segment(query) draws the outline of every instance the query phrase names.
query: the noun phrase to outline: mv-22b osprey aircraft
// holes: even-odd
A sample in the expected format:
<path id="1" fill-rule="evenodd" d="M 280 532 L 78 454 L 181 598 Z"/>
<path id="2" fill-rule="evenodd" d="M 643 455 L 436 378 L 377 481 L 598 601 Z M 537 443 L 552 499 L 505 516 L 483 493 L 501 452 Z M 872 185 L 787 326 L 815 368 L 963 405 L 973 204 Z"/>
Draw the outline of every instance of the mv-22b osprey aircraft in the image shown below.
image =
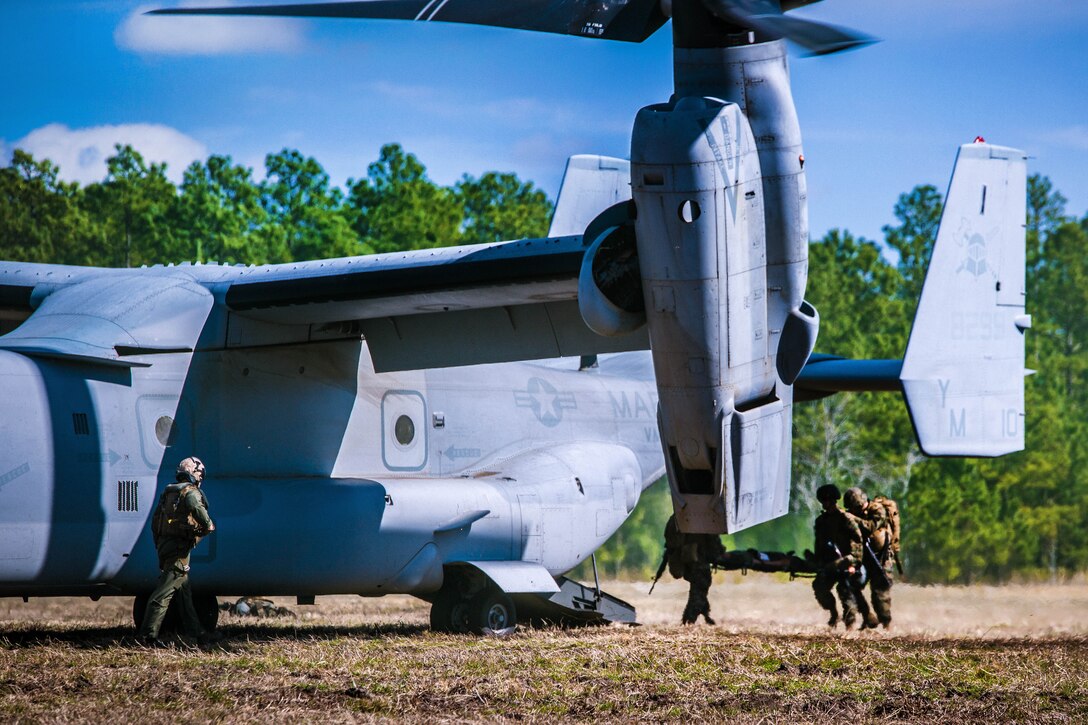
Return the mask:
<path id="1" fill-rule="evenodd" d="M 6 322 L 0 347 L 0 596 L 135 595 L 138 613 L 158 574 L 147 522 L 179 459 L 194 453 L 208 464 L 211 511 L 219 529 L 195 550 L 197 606 L 211 626 L 217 595 L 295 595 L 304 603 L 321 594 L 413 594 L 432 602 L 432 627 L 447 631 L 499 629 L 536 616 L 633 621 L 630 606 L 561 576 L 586 559 L 625 522 L 645 488 L 666 472 L 679 525 L 687 532 L 732 533 L 788 513 L 792 404 L 844 390 L 902 391 L 924 453 L 991 457 L 1023 448 L 1025 158 L 1022 152 L 980 142 L 960 147 L 928 275 L 904 360 L 855 361 L 813 354 L 819 315 L 805 300 L 808 231 L 801 137 L 789 86 L 785 38 L 819 55 L 866 43 L 857 33 L 782 14 L 804 0 L 371 0 L 284 6 L 171 10 L 176 13 L 324 16 L 452 21 L 638 42 L 672 19 L 676 92 L 667 102 L 643 108 L 635 118 L 630 161 L 576 156 L 569 164 L 548 238 L 259 267 L 186 264 L 137 269 L 99 269 L 20 263 L 0 263 L 0 301 Z"/>

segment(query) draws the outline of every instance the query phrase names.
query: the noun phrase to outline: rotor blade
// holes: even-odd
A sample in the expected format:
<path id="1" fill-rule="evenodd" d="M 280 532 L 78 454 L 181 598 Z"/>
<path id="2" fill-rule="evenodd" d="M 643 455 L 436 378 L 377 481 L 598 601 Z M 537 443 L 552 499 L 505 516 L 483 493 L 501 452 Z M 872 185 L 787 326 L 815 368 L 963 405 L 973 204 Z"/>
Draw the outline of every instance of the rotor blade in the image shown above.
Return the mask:
<path id="1" fill-rule="evenodd" d="M 157 9 L 148 14 L 179 15 L 229 15 L 390 19 L 451 22 L 501 27 L 631 42 L 642 42 L 657 30 L 667 19 L 660 8 L 660 0 L 518 0 L 511 2 L 495 2 L 491 0 L 358 0 L 346 2 L 326 2 L 306 4 Z"/>
<path id="2" fill-rule="evenodd" d="M 800 18 L 787 16 L 782 13 L 782 7 L 793 8 L 808 3 L 796 1 L 783 3 L 778 0 L 703 0 L 707 8 L 716 16 L 728 22 L 757 31 L 767 36 L 788 39 L 808 50 L 810 55 L 823 55 L 851 49 L 874 43 L 875 39 L 850 29 Z"/>
<path id="3" fill-rule="evenodd" d="M 749 16 L 745 19 L 754 29 L 788 39 L 808 50 L 810 55 L 824 55 L 858 48 L 877 42 L 877 39 L 847 28 L 779 14 Z"/>

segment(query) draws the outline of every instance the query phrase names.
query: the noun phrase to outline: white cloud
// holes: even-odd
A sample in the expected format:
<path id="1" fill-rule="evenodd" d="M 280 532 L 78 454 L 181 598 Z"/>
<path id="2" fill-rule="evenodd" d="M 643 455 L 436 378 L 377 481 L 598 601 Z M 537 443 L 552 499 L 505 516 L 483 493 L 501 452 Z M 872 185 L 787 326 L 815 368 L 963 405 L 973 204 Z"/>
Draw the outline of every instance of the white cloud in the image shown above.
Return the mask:
<path id="1" fill-rule="evenodd" d="M 140 53 L 179 55 L 216 55 L 261 52 L 292 52 L 304 47 L 304 21 L 283 18 L 204 16 L 157 16 L 144 14 L 157 6 L 145 5 L 137 8 L 119 25 L 114 34 L 115 41 L 120 48 Z M 199 3 L 186 2 L 182 7 Z"/>
<path id="2" fill-rule="evenodd" d="M 59 166 L 61 178 L 86 184 L 103 180 L 106 174 L 106 159 L 115 154 L 115 144 L 129 144 L 139 152 L 147 162 L 167 163 L 167 176 L 176 183 L 180 182 L 185 168 L 193 161 L 206 159 L 208 151 L 204 144 L 168 126 L 153 124 L 110 125 L 79 129 L 71 129 L 62 124 L 51 124 L 34 130 L 22 139 L 6 145 L 27 151 L 37 159 L 49 159 Z"/>

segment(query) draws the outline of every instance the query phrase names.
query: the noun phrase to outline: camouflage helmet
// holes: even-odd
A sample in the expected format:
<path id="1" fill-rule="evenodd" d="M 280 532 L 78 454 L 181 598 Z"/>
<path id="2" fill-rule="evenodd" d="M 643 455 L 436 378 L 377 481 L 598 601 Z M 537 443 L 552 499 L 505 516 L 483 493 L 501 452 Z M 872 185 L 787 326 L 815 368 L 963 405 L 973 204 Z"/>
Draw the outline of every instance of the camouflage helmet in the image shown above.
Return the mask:
<path id="1" fill-rule="evenodd" d="M 179 479 L 187 476 L 191 476 L 198 482 L 203 480 L 205 472 L 205 467 L 202 461 L 196 457 L 189 457 L 184 459 L 178 464 L 176 474 Z"/>
<path id="2" fill-rule="evenodd" d="M 837 486 L 833 484 L 826 484 L 819 487 L 816 491 L 816 499 L 821 502 L 830 501 L 836 501 L 840 498 L 841 494 Z"/>
<path id="3" fill-rule="evenodd" d="M 868 503 L 868 496 L 858 487 L 852 487 L 847 489 L 843 497 L 844 505 L 849 509 L 855 509 L 862 508 Z"/>

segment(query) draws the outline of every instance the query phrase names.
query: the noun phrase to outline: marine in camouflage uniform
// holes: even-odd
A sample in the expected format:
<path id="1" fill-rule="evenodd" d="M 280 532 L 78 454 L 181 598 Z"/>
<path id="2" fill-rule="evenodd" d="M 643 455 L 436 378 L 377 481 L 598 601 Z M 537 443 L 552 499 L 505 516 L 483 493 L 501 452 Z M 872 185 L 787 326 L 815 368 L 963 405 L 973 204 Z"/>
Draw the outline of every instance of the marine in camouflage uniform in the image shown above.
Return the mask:
<path id="1" fill-rule="evenodd" d="M 874 628 L 878 622 L 887 629 L 891 622 L 891 590 L 894 579 L 894 560 L 891 550 L 891 535 L 888 512 L 882 504 L 875 500 L 870 501 L 864 491 L 856 487 L 852 487 L 845 492 L 843 499 L 848 511 L 858 519 L 864 539 L 873 555 L 866 554 L 864 558 L 874 616 L 867 617 L 865 627 Z"/>
<path id="2" fill-rule="evenodd" d="M 701 614 L 708 625 L 716 624 L 711 617 L 708 595 L 712 580 L 712 565 L 724 558 L 725 550 L 718 536 L 711 534 L 687 534 L 680 531 L 673 514 L 666 523 L 665 532 L 665 555 L 670 573 L 677 578 L 682 578 L 689 583 L 689 595 L 682 617 L 682 624 L 695 624 Z"/>
<path id="3" fill-rule="evenodd" d="M 197 526 L 194 536 L 183 537 L 168 535 L 157 536 L 155 542 L 161 573 L 155 589 L 149 599 L 138 637 L 147 644 L 160 644 L 158 636 L 171 601 L 177 595 L 182 626 L 186 634 L 204 642 L 212 637 L 201 625 L 194 606 L 188 573 L 190 552 L 203 537 L 216 529 L 209 515 L 207 499 L 200 487 L 205 475 L 205 467 L 199 459 L 191 457 L 183 460 L 177 468 L 176 483 L 166 487 L 179 489 L 178 515 L 190 516 Z"/>
<path id="4" fill-rule="evenodd" d="M 840 493 L 836 486 L 828 484 L 817 489 L 816 496 L 825 510 L 816 519 L 814 524 L 815 544 L 815 557 L 819 570 L 813 582 L 813 592 L 819 604 L 830 613 L 828 625 L 833 627 L 839 622 L 839 615 L 832 589 L 837 592 L 842 608 L 842 620 L 848 629 L 854 626 L 860 608 L 863 615 L 869 610 L 859 590 L 858 575 L 862 558 L 862 533 L 857 519 L 837 506 Z"/>

